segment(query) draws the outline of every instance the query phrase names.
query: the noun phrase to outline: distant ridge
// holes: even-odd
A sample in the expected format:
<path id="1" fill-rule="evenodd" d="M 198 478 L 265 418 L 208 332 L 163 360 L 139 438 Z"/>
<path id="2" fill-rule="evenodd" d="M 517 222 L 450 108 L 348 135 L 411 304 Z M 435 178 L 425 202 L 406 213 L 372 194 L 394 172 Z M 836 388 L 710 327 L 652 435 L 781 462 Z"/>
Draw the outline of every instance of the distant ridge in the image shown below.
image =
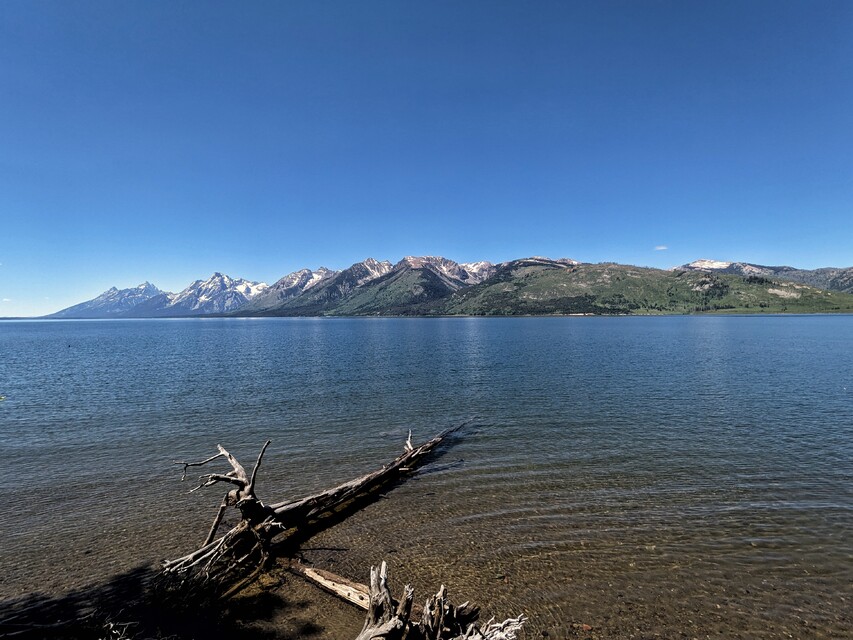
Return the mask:
<path id="1" fill-rule="evenodd" d="M 743 262 L 731 262 L 702 259 L 675 268 L 685 270 L 696 270 L 748 276 L 764 276 L 804 283 L 818 288 L 849 293 L 853 293 L 853 267 L 841 268 L 822 268 L 811 270 L 805 270 L 787 266 L 767 266 Z"/>
<path id="2" fill-rule="evenodd" d="M 530 257 L 497 264 L 485 261 L 461 263 L 439 256 L 406 256 L 394 265 L 370 257 L 338 272 L 327 268 L 301 269 L 280 278 L 273 286 L 216 273 L 205 280 L 197 280 L 179 293 L 167 293 L 146 282 L 129 289 L 112 288 L 97 297 L 44 317 L 49 318 L 144 318 L 224 315 L 249 316 L 336 316 L 384 315 L 399 316 L 563 314 L 615 314 L 819 312 L 853 312 L 853 268 L 828 268 L 812 270 L 703 259 L 667 270 L 606 263 L 586 264 L 567 258 Z"/>
<path id="3" fill-rule="evenodd" d="M 93 299 L 67 308 L 45 317 L 59 319 L 81 319 L 119 317 L 137 307 L 150 299 L 165 294 L 159 288 L 146 281 L 135 287 L 121 290 L 113 287 Z"/>

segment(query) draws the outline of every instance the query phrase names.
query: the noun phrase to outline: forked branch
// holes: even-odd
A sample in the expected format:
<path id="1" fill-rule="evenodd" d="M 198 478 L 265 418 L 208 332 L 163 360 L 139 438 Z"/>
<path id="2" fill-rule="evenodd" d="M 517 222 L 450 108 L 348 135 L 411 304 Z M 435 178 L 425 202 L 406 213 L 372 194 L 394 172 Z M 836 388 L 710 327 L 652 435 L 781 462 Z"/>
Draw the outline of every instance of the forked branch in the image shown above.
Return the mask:
<path id="1" fill-rule="evenodd" d="M 267 506 L 255 496 L 255 483 L 269 440 L 263 445 L 250 476 L 236 458 L 220 445 L 218 454 L 200 462 L 182 462 L 184 479 L 189 468 L 203 466 L 223 457 L 232 468 L 226 473 L 211 473 L 200 476 L 198 485 L 194 490 L 223 482 L 236 486 L 225 495 L 201 548 L 181 558 L 164 563 L 159 582 L 163 589 L 176 595 L 200 591 L 216 597 L 226 596 L 257 574 L 270 555 L 270 546 L 275 537 L 277 552 L 285 554 L 294 552 L 302 542 L 326 527 L 344 518 L 373 499 L 383 490 L 404 479 L 435 448 L 460 426 L 445 431 L 434 438 L 416 447 L 411 444 L 411 434 L 407 440 L 404 452 L 390 463 L 371 473 L 313 495 Z M 217 540 L 216 535 L 228 506 L 237 506 L 241 515 L 241 522 Z"/>

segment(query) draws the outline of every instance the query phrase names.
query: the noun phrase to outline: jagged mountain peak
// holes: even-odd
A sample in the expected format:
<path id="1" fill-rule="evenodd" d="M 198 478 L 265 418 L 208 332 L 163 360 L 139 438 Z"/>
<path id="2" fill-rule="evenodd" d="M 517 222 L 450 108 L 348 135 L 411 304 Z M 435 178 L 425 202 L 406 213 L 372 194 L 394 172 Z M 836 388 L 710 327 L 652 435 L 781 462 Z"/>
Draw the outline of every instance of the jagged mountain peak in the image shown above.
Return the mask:
<path id="1" fill-rule="evenodd" d="M 245 307 L 244 311 L 248 313 L 263 313 L 297 296 L 339 273 L 322 266 L 314 271 L 307 268 L 300 269 L 284 276 L 263 292 L 252 299 Z"/>
<path id="2" fill-rule="evenodd" d="M 348 273 L 354 276 L 355 282 L 357 286 L 379 277 L 389 272 L 394 267 L 388 260 L 380 261 L 370 257 L 362 261 L 354 264 L 340 274 Z"/>
<path id="3" fill-rule="evenodd" d="M 476 284 L 490 276 L 494 271 L 494 265 L 487 261 L 461 264 L 441 256 L 406 256 L 397 265 L 405 265 L 417 269 L 429 266 L 444 276 L 465 285 Z"/>
<path id="4" fill-rule="evenodd" d="M 382 270 L 386 269 L 390 269 L 392 265 L 389 260 L 385 260 L 379 261 L 372 257 L 368 257 L 362 261 L 354 264 L 353 266 L 361 265 L 368 268 Z"/>
<path id="5" fill-rule="evenodd" d="M 215 271 L 210 277 L 205 280 L 199 282 L 208 283 L 218 283 L 220 282 L 229 284 L 235 281 L 235 279 L 221 272 Z M 237 278 L 236 281 L 239 281 L 243 279 Z"/>
<path id="6" fill-rule="evenodd" d="M 147 281 L 145 281 L 135 287 L 136 290 L 149 296 L 159 295 L 159 294 L 163 293 L 159 288 Z"/>
<path id="7" fill-rule="evenodd" d="M 240 278 L 234 278 L 220 272 L 215 272 L 206 280 L 197 280 L 182 291 L 172 297 L 164 307 L 163 312 L 167 315 L 180 315 L 184 313 L 196 314 L 201 313 L 220 313 L 237 310 L 249 300 L 266 291 L 269 287 L 266 283 L 250 281 Z"/>

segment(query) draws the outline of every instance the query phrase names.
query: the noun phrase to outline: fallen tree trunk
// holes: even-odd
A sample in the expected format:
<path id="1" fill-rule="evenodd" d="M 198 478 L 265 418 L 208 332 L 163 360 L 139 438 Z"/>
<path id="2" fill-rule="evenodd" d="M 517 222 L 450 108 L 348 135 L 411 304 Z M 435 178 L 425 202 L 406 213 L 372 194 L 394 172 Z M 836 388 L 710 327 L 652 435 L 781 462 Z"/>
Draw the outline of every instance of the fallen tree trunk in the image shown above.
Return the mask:
<path id="1" fill-rule="evenodd" d="M 443 432 L 432 439 L 416 447 L 411 444 L 411 431 L 405 445 L 405 451 L 392 462 L 373 472 L 304 498 L 266 505 L 255 495 L 255 480 L 269 441 L 263 445 L 251 474 L 222 446 L 218 444 L 219 453 L 201 462 L 176 462 L 184 467 L 184 480 L 189 468 L 203 466 L 221 458 L 225 459 L 232 469 L 226 473 L 212 473 L 201 475 L 194 491 L 220 483 L 234 485 L 225 495 L 204 543 L 194 552 L 164 563 L 155 585 L 156 591 L 174 601 L 196 602 L 229 597 L 254 579 L 262 570 L 270 556 L 273 540 L 279 554 L 293 553 L 303 541 L 346 517 L 385 490 L 404 478 L 450 435 L 464 425 L 459 425 Z M 241 521 L 218 539 L 216 535 L 228 506 L 240 510 Z"/>

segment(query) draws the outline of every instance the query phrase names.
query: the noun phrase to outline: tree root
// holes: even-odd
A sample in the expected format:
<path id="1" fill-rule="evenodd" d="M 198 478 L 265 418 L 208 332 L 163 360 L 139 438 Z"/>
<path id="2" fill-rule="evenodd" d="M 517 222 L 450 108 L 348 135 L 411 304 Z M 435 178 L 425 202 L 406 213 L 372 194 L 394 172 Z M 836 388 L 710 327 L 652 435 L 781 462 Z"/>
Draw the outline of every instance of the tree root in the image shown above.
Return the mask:
<path id="1" fill-rule="evenodd" d="M 466 602 L 458 606 L 452 605 L 448 600 L 446 587 L 442 585 L 438 592 L 427 599 L 421 614 L 420 620 L 416 622 L 412 619 L 413 591 L 409 585 L 405 585 L 400 601 L 392 598 L 387 582 L 387 566 L 384 560 L 379 568 L 371 567 L 368 609 L 364 626 L 356 640 L 514 640 L 526 620 L 523 614 L 496 624 L 492 619 L 483 626 L 478 626 L 479 608 Z"/>

